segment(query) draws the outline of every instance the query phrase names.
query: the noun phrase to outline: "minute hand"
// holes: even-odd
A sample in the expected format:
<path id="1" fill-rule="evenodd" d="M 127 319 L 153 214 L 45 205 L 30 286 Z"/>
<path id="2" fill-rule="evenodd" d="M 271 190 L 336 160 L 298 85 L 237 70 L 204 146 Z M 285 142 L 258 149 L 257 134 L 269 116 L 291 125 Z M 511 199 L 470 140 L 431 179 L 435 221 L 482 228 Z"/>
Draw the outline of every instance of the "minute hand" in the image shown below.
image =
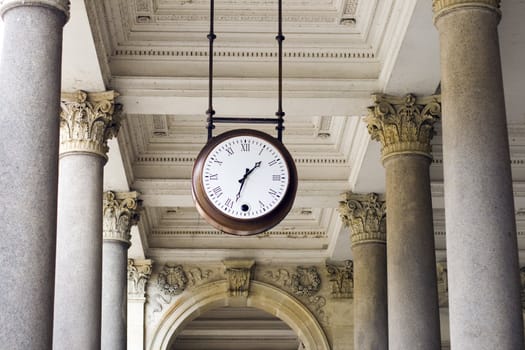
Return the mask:
<path id="1" fill-rule="evenodd" d="M 240 197 L 240 195 L 243 188 L 246 180 L 248 176 L 249 175 L 257 168 L 261 165 L 261 164 L 260 160 L 258 163 L 257 161 L 252 169 L 246 169 L 246 173 L 244 175 L 242 179 L 238 180 L 239 184 L 240 182 L 241 184 L 240 188 L 236 196 L 236 202 Z"/>

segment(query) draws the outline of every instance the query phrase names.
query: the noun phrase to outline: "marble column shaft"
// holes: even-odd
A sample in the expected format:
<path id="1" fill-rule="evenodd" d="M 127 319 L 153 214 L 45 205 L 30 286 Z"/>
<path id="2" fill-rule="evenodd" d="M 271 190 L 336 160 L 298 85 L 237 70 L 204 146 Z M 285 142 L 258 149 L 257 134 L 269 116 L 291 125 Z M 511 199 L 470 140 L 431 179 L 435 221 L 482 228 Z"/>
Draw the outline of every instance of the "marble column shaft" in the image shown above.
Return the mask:
<path id="1" fill-rule="evenodd" d="M 2 278 L 2 291 L 0 299 L 0 347 L 6 349 L 51 349 L 55 263 L 55 244 L 58 170 L 58 140 L 59 128 L 56 116 L 59 110 L 61 74 L 62 31 L 69 15 L 69 7 L 66 1 L 33 1 L 30 7 L 22 1 L 0 1 L 0 14 L 4 23 L 3 44 L 1 55 L 0 76 L 0 185 L 2 189 L 0 219 L 2 224 L 0 244 L 0 274 Z"/>
<path id="2" fill-rule="evenodd" d="M 499 0 L 476 0 L 468 1 L 450 0 L 433 2 L 435 23 L 440 35 L 443 114 L 443 157 L 446 216 L 447 250 L 451 344 L 452 348 L 465 350 L 512 349 L 524 349 L 522 316 L 520 303 L 519 268 L 508 137 L 497 27 L 500 19 Z"/>
<path id="3" fill-rule="evenodd" d="M 136 224 L 138 219 L 138 204 L 136 192 L 117 193 L 113 192 L 105 192 L 103 204 L 103 248 L 102 271 L 102 287 L 101 350 L 125 350 L 127 343 L 127 283 L 128 249 L 130 245 L 130 234 L 131 226 Z"/>
<path id="4" fill-rule="evenodd" d="M 389 330 L 389 350 L 417 349 L 436 350 L 441 349 L 433 223 L 429 168 L 431 159 L 430 152 L 430 141 L 433 135 L 433 125 L 440 113 L 439 96 L 420 98 L 410 95 L 399 97 L 378 94 L 373 96 L 375 104 L 369 108 L 368 127 L 373 139 L 380 141 L 382 145 L 383 164 L 386 171 L 386 198 L 389 204 L 387 219 L 388 320 Z"/>
<path id="5" fill-rule="evenodd" d="M 99 93 L 87 93 L 79 91 L 75 93 L 62 93 L 62 103 L 60 141 L 57 244 L 54 321 L 54 336 L 53 345 L 55 350 L 86 349 L 100 349 L 101 321 L 102 249 L 102 201 L 103 167 L 106 161 L 107 146 L 106 141 L 118 131 L 118 116 L 113 114 L 115 93 L 111 91 Z"/>
<path id="6" fill-rule="evenodd" d="M 365 195 L 346 193 L 339 207 L 340 214 L 345 225 L 352 228 L 351 239 L 352 243 L 354 289 L 354 349 L 363 349 L 384 350 L 388 349 L 387 285 L 386 239 L 385 202 L 373 193 Z"/>

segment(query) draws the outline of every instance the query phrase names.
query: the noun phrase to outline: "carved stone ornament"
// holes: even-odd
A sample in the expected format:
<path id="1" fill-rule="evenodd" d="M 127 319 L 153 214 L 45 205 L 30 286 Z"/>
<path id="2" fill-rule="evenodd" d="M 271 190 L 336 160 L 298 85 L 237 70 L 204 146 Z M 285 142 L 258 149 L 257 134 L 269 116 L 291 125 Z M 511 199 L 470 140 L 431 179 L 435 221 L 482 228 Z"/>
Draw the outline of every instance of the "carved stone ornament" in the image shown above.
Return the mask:
<path id="1" fill-rule="evenodd" d="M 62 93 L 61 99 L 60 128 L 60 153 L 61 155 L 71 152 L 83 152 L 94 153 L 107 159 L 106 153 L 108 152 L 107 140 L 117 136 L 120 125 L 121 114 L 120 111 L 120 105 L 115 105 L 114 99 L 119 95 L 113 91 L 94 93 L 89 93 L 82 91 L 78 91 L 73 93 Z"/>
<path id="2" fill-rule="evenodd" d="M 353 296 L 354 281 L 353 276 L 353 260 L 347 260 L 344 262 L 344 266 L 340 266 L 333 264 L 326 263 L 326 267 L 328 276 L 331 288 L 331 296 L 334 298 L 352 298 Z"/>
<path id="3" fill-rule="evenodd" d="M 438 262 L 437 265 L 437 281 L 438 293 L 439 307 L 448 307 L 448 277 L 447 262 Z"/>
<path id="4" fill-rule="evenodd" d="M 70 0 L 0 0 L 0 18 L 8 10 L 20 6 L 37 6 L 53 8 L 63 12 L 67 18 L 69 18 L 70 12 Z"/>
<path id="5" fill-rule="evenodd" d="M 477 7 L 481 7 L 496 11 L 499 16 L 501 16 L 500 7 L 501 0 L 432 0 L 432 6 L 434 14 L 435 14 L 434 21 L 440 16 L 445 13 L 458 8 L 465 7 L 471 7 L 469 8 Z"/>
<path id="6" fill-rule="evenodd" d="M 148 259 L 149 260 L 140 260 L 128 259 L 127 273 L 128 279 L 128 297 L 135 298 L 144 298 L 145 296 L 147 283 L 151 276 L 152 270 L 152 261 Z"/>
<path id="7" fill-rule="evenodd" d="M 103 236 L 104 240 L 115 240 L 130 244 L 131 235 L 130 234 L 131 227 L 137 223 L 139 218 L 139 207 L 137 197 L 137 192 L 121 192 L 117 193 L 109 191 L 103 194 Z"/>
<path id="8" fill-rule="evenodd" d="M 520 270 L 521 289 L 521 307 L 524 311 L 525 309 L 525 266 L 523 266 Z"/>
<path id="9" fill-rule="evenodd" d="M 342 194 L 343 200 L 339 202 L 339 212 L 344 225 L 352 229 L 351 237 L 352 245 L 375 242 L 378 243 L 386 243 L 386 204 L 382 196 L 374 193 L 364 194 L 355 194 L 351 192 Z"/>
<path id="10" fill-rule="evenodd" d="M 255 263 L 254 260 L 228 260 L 223 262 L 225 269 L 225 274 L 228 282 L 229 288 L 229 292 L 230 296 L 242 296 L 247 297 L 249 293 L 250 284 L 251 278 L 252 280 L 253 267 Z"/>
<path id="11" fill-rule="evenodd" d="M 321 286 L 321 279 L 316 267 L 314 266 L 307 267 L 303 267 L 299 266 L 296 270 L 296 273 L 292 275 L 292 279 L 291 283 L 292 291 L 296 296 L 311 296 L 315 294 L 320 290 Z"/>
<path id="12" fill-rule="evenodd" d="M 409 93 L 403 97 L 392 96 L 383 94 L 373 94 L 372 97 L 374 102 L 373 106 L 368 107 L 369 115 L 365 120 L 368 124 L 368 129 L 372 139 L 379 141 L 382 145 L 382 154 L 383 160 L 390 156 L 397 154 L 420 154 L 431 158 L 431 147 L 430 142 L 434 134 L 434 125 L 441 115 L 441 99 L 440 95 L 435 95 L 424 97 L 417 97 Z"/>
<path id="13" fill-rule="evenodd" d="M 169 296 L 173 296 L 181 294 L 185 290 L 188 280 L 182 266 L 178 265 L 166 264 L 163 269 L 159 274 L 157 282 L 159 289 L 165 294 Z"/>

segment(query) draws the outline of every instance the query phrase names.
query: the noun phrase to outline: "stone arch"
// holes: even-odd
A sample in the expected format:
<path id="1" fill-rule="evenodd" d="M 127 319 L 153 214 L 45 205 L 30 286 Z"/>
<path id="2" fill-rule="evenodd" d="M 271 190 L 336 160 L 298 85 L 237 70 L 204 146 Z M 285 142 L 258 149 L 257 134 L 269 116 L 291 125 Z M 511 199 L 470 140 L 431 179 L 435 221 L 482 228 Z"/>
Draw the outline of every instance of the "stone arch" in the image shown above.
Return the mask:
<path id="1" fill-rule="evenodd" d="M 230 297 L 228 290 L 228 284 L 226 280 L 222 280 L 202 285 L 189 292 L 182 295 L 166 312 L 161 319 L 159 324 L 154 332 L 148 348 L 152 350 L 168 350 L 176 337 L 189 322 L 209 310 L 223 306 L 245 306 L 257 308 L 278 317 L 290 326 L 296 333 L 307 349 L 312 350 L 330 350 L 330 346 L 323 330 L 313 314 L 299 301 L 281 289 L 259 281 L 251 281 L 249 297 Z"/>

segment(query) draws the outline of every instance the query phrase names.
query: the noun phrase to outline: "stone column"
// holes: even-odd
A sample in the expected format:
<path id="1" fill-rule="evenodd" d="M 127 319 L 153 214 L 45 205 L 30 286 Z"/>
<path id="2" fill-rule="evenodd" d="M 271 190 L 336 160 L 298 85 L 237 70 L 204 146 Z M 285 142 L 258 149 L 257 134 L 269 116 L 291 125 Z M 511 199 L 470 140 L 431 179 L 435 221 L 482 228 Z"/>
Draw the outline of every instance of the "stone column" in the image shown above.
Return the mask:
<path id="1" fill-rule="evenodd" d="M 128 273 L 128 318 L 127 316 L 128 326 L 127 330 L 128 350 L 143 350 L 145 345 L 144 328 L 145 319 L 144 314 L 144 306 L 146 299 L 146 291 L 147 283 L 151 276 L 152 270 L 152 261 L 148 259 L 149 260 L 128 259 L 128 265 L 127 269 Z"/>
<path id="2" fill-rule="evenodd" d="M 54 350 L 87 349 L 100 349 L 101 319 L 102 247 L 102 198 L 103 166 L 106 161 L 107 139 L 117 134 L 119 123 L 119 114 L 114 114 L 114 98 L 118 95 L 112 91 L 97 93 L 88 93 L 80 91 L 73 93 L 63 93 L 60 118 L 60 152 L 59 175 L 56 275 L 55 291 Z"/>
<path id="3" fill-rule="evenodd" d="M 103 245 L 102 268 L 102 291 L 101 350 L 125 350 L 127 338 L 127 268 L 128 264 L 127 251 L 130 245 L 130 234 L 131 226 L 137 223 L 139 216 L 139 210 L 137 198 L 137 192 L 118 193 L 112 192 L 105 192 L 103 196 Z"/>
<path id="4" fill-rule="evenodd" d="M 433 125 L 440 115 L 440 96 L 416 97 L 410 94 L 402 97 L 377 94 L 373 96 L 375 106 L 369 107 L 368 128 L 373 139 L 382 142 L 382 159 L 386 172 L 386 199 L 389 203 L 387 221 L 388 320 L 389 328 L 389 350 L 423 349 L 428 350 L 440 349 L 440 330 L 436 274 L 436 266 L 429 168 L 431 160 L 431 150 L 430 141 L 433 135 Z"/>
<path id="5" fill-rule="evenodd" d="M 449 304 L 452 348 L 469 350 L 500 349 L 524 349 L 522 317 L 519 306 L 519 273 L 516 232 L 508 138 L 497 27 L 500 20 L 499 0 L 433 0 L 434 23 L 440 33 L 443 112 L 443 157 L 446 215 L 447 252 L 449 287 Z"/>
<path id="6" fill-rule="evenodd" d="M 340 214 L 344 224 L 352 229 L 351 237 L 352 247 L 352 253 L 354 260 L 354 349 L 365 349 L 384 350 L 388 349 L 387 285 L 386 238 L 386 208 L 384 200 L 374 193 L 365 195 L 346 193 L 339 207 Z"/>
<path id="7" fill-rule="evenodd" d="M 58 142 L 59 128 L 57 118 L 60 100 L 62 37 L 63 27 L 69 17 L 69 3 L 64 0 L 31 1 L 13 0 L 2 0 L 0 4 L 0 15 L 4 21 L 3 48 L 1 54 L 0 77 L 0 185 L 2 192 L 0 199 L 0 222 L 2 226 L 0 242 L 0 275 L 2 279 L 2 290 L 0 300 L 0 347 L 6 349 L 51 349 L 55 264 L 56 220 L 58 165 Z"/>

